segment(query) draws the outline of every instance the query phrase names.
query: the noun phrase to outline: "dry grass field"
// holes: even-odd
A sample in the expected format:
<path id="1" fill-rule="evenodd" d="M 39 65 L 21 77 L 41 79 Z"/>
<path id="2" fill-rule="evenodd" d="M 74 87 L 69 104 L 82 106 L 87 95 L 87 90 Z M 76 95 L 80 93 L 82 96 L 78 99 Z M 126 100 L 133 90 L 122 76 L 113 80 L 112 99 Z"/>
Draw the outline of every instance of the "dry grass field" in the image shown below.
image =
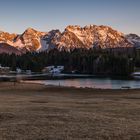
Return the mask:
<path id="1" fill-rule="evenodd" d="M 49 87 L 41 85 L 34 84 L 18 83 L 17 82 L 15 86 L 13 83 L 0 83 L 0 140 L 140 140 L 140 90 L 105 90 L 85 89 L 81 89 L 58 87 Z"/>

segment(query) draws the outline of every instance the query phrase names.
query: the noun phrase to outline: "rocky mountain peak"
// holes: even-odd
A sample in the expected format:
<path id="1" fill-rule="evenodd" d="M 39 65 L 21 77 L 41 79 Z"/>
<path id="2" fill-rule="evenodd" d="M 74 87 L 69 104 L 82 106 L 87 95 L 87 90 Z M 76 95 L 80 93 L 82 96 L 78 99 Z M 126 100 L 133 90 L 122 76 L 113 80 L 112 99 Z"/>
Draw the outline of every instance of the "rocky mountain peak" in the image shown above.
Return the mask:
<path id="1" fill-rule="evenodd" d="M 66 27 L 65 30 L 66 31 L 81 30 L 81 27 L 78 25 L 70 25 Z"/>
<path id="2" fill-rule="evenodd" d="M 135 34 L 131 34 L 133 33 L 129 34 L 125 36 L 130 43 L 131 43 L 136 47 L 140 47 L 140 36 L 139 36 Z"/>
<path id="3" fill-rule="evenodd" d="M 75 48 L 85 48 L 87 49 L 95 47 L 99 47 L 103 49 L 110 48 L 120 48 L 133 47 L 137 45 L 140 45 L 140 37 L 134 34 L 131 34 L 126 36 L 122 33 L 108 26 L 101 25 L 101 26 L 94 25 L 90 25 L 82 27 L 78 25 L 68 25 L 62 33 L 58 30 L 53 30 L 49 32 L 44 32 L 38 31 L 32 28 L 27 28 L 24 32 L 23 34 L 19 35 L 15 34 L 11 34 L 4 32 L 0 32 L 0 44 L 1 46 L 5 43 L 11 47 L 13 47 L 20 51 L 24 50 L 31 51 L 43 51 L 51 49 L 56 48 L 60 50 L 63 48 L 63 49 L 67 50 Z"/>

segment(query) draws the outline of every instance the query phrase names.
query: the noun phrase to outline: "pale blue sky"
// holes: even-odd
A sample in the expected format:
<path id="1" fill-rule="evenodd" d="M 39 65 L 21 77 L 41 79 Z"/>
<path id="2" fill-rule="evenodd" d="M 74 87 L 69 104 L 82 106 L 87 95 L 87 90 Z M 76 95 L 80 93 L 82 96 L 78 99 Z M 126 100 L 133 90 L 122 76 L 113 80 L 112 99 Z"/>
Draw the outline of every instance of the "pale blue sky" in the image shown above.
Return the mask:
<path id="1" fill-rule="evenodd" d="M 104 25 L 112 26 L 114 28 L 125 33 L 136 33 L 140 35 L 140 0 L 0 0 L 0 30 L 5 30 L 3 31 L 21 33 L 27 28 L 30 27 L 36 28 L 38 30 L 44 31 L 48 31 L 52 29 L 59 29 L 63 30 L 67 25 L 79 25 L 83 26 L 91 24 Z"/>

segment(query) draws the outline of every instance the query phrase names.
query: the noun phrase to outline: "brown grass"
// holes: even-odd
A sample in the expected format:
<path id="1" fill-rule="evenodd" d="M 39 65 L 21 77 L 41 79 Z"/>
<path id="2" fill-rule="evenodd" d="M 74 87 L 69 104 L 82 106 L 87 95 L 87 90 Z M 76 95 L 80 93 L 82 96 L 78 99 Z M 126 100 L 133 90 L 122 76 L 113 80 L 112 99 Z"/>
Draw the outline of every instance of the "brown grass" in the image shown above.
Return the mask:
<path id="1" fill-rule="evenodd" d="M 54 87 L 48 87 L 40 85 L 18 83 L 15 87 L 13 83 L 0 83 L 0 140 L 140 140 L 140 90 L 105 90 L 83 89 L 68 88 Z"/>

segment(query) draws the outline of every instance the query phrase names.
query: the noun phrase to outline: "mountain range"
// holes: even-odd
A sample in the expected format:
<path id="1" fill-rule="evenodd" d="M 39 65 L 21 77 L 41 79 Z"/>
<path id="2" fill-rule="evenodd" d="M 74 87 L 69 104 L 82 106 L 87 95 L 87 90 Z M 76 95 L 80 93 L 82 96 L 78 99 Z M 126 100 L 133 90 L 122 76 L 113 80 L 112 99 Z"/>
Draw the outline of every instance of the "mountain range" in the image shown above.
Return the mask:
<path id="1" fill-rule="evenodd" d="M 103 26 L 91 25 L 83 27 L 77 26 L 71 26 L 71 25 L 66 27 L 64 31 L 62 32 L 59 30 L 53 30 L 49 32 L 41 32 L 31 28 L 26 29 L 22 34 L 12 34 L 5 32 L 1 31 L 0 34 L 0 53 L 6 53 L 11 54 L 13 53 L 19 55 L 23 54 L 27 52 L 37 52 L 50 50 L 54 48 L 56 48 L 60 50 L 64 49 L 66 50 L 70 50 L 76 48 L 85 48 L 90 49 L 88 48 L 98 47 L 103 49 L 110 48 L 123 48 L 136 47 L 140 47 L 140 38 L 138 35 L 134 34 L 130 34 L 126 35 L 122 33 L 107 26 Z"/>

